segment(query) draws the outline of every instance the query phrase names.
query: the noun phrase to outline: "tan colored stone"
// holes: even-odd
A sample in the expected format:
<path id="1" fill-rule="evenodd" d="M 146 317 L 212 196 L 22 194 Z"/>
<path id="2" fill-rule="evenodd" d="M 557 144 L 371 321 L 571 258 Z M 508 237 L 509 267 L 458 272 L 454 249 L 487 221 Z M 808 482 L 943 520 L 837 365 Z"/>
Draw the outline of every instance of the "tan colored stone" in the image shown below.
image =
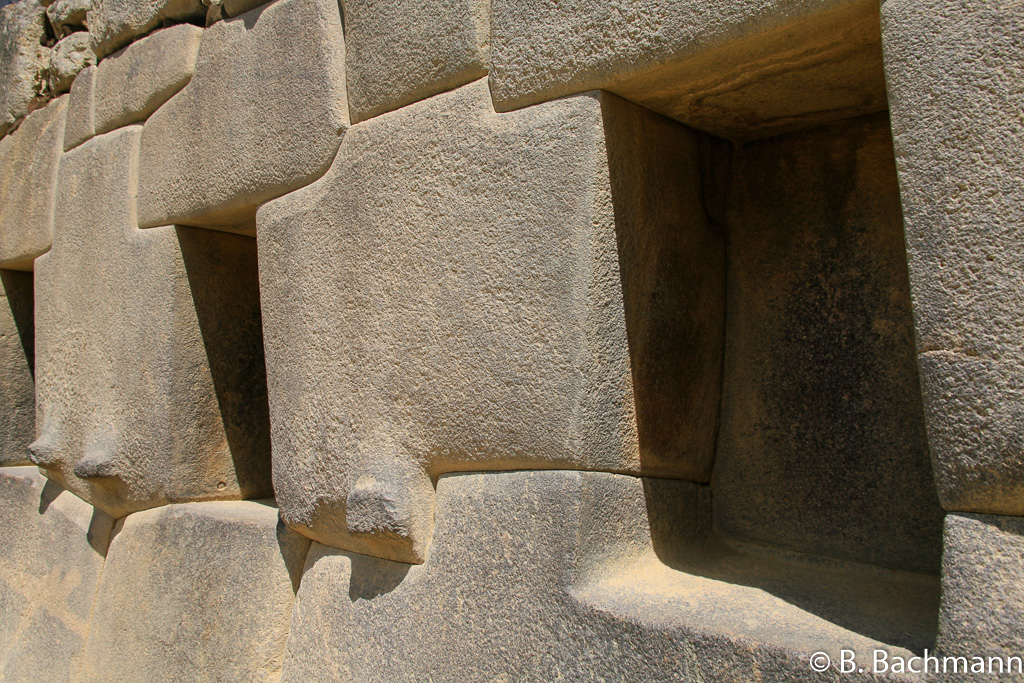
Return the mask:
<path id="1" fill-rule="evenodd" d="M 98 136 L 62 156 L 53 249 L 36 264 L 37 420 L 40 437 L 32 444 L 33 462 L 46 469 L 47 476 L 116 517 L 160 504 L 193 500 L 262 497 L 271 493 L 269 443 L 254 239 L 184 227 L 138 230 L 135 214 L 136 174 L 140 125 Z"/>
<path id="2" fill-rule="evenodd" d="M 129 515 L 113 540 L 104 571 L 79 681 L 193 680 L 197 678 L 228 681 L 278 681 L 292 606 L 310 541 L 280 525 L 275 507 L 254 502 L 222 502 L 179 505 Z"/>
<path id="3" fill-rule="evenodd" d="M 708 537 L 708 488 L 690 483 L 593 472 L 536 471 L 445 475 L 438 480 L 435 539 L 424 565 L 408 565 L 313 545 L 297 596 L 282 676 L 284 682 L 334 680 L 534 681 L 571 680 L 706 681 L 877 680 L 869 673 L 807 675 L 810 653 L 825 651 L 838 661 L 839 649 L 854 649 L 867 667 L 875 649 L 907 656 L 934 635 L 938 579 L 784 554 Z"/>
<path id="4" fill-rule="evenodd" d="M 0 547 L 0 681 L 72 681 L 84 648 L 94 601 L 114 520 L 41 476 L 35 467 L 0 468 L 0 524 L 5 531 Z"/>
<path id="5" fill-rule="evenodd" d="M 497 110 L 503 111 L 594 88 L 603 88 L 695 128 L 733 140 L 757 138 L 885 109 L 886 99 L 879 34 L 879 0 L 777 0 L 770 2 L 743 0 L 613 0 L 599 3 L 588 0 L 493 0 L 490 82 Z"/>
<path id="6" fill-rule="evenodd" d="M 76 31 L 86 28 L 88 11 L 92 9 L 93 0 L 56 0 L 47 7 L 46 13 L 56 35 L 62 37 L 69 35 Z"/>
<path id="7" fill-rule="evenodd" d="M 344 0 L 346 55 L 346 73 L 348 81 L 349 103 L 353 121 L 360 121 L 470 82 L 487 74 L 490 0 L 428 0 L 412 3 L 397 3 L 386 0 Z"/>
<path id="8" fill-rule="evenodd" d="M 203 32 L 194 76 L 187 86 L 154 114 L 145 124 L 140 162 L 139 223 L 145 227 L 178 223 L 252 233 L 256 208 L 263 202 L 309 183 L 327 171 L 347 122 L 342 24 L 336 0 L 280 0 L 235 18 L 218 22 Z"/>
<path id="9" fill-rule="evenodd" d="M 422 563 L 430 537 L 434 477 L 455 470 L 574 468 L 651 473 L 706 481 L 710 474 L 719 393 L 725 248 L 701 206 L 700 135 L 613 96 L 599 94 L 576 97 L 505 115 L 494 114 L 484 80 L 351 127 L 327 176 L 312 185 L 264 206 L 258 213 L 260 268 L 275 458 L 275 488 L 284 520 L 319 542 L 392 559 Z"/>
<path id="10" fill-rule="evenodd" d="M 145 120 L 159 107 L 188 83 L 192 77 L 202 29 L 191 25 L 179 25 L 159 31 L 130 45 L 123 50 L 105 59 L 96 72 L 94 96 L 94 119 L 96 133 L 104 133 L 129 124 Z"/>
<path id="11" fill-rule="evenodd" d="M 34 356 L 33 279 L 32 273 L 7 270 L 1 270 L 0 275 L 0 367 L 0 466 L 30 464 L 28 446 L 35 438 Z"/>
<path id="12" fill-rule="evenodd" d="M 94 83 L 97 69 L 94 65 L 84 69 L 78 76 L 72 84 L 68 100 L 63 149 L 67 151 L 83 143 L 95 135 L 94 114 Z"/>
<path id="13" fill-rule="evenodd" d="M 52 241 L 54 208 L 59 161 L 64 134 L 67 98 L 61 97 L 27 117 L 17 131 L 0 140 L 0 268 L 32 271 L 34 259 L 49 249 Z"/>
<path id="14" fill-rule="evenodd" d="M 36 0 L 23 0 L 0 7 L 0 136 L 5 135 L 17 121 L 25 116 L 46 97 L 47 73 L 50 63 L 50 50 L 45 44 L 45 7 Z"/>
<path id="15" fill-rule="evenodd" d="M 94 5 L 88 14 L 88 25 L 93 50 L 101 59 L 160 26 L 164 22 L 194 21 L 199 23 L 205 17 L 206 9 L 200 0 L 94 0 Z"/>
<path id="16" fill-rule="evenodd" d="M 1019 92 L 1024 79 L 1021 38 L 1024 34 L 1024 13 L 1012 3 L 975 3 L 964 0 L 890 0 L 883 4 L 883 32 L 894 144 L 901 188 L 921 376 L 930 444 L 940 498 L 947 510 L 1024 516 L 1024 443 L 1020 428 L 1024 407 L 1024 281 L 1020 278 L 1024 268 L 1024 190 L 1019 178 L 1024 177 L 1024 104 Z"/>
<path id="17" fill-rule="evenodd" d="M 78 74 L 88 66 L 96 64 L 96 58 L 90 47 L 88 34 L 84 32 L 77 32 L 65 37 L 56 44 L 50 54 L 49 85 L 52 94 L 67 92 Z"/>

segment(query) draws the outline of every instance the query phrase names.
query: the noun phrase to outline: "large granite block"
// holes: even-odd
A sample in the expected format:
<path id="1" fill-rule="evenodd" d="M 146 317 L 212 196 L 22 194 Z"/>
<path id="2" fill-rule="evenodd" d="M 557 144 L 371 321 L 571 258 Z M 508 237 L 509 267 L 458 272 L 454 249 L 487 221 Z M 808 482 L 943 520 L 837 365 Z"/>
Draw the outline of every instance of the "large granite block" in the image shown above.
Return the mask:
<path id="1" fill-rule="evenodd" d="M 0 380 L 0 465 L 30 465 L 28 445 L 35 439 L 34 333 L 33 298 L 33 274 L 25 272 L 5 270 L 0 272 Z"/>
<path id="2" fill-rule="evenodd" d="M 186 87 L 149 118 L 144 128 L 140 161 L 139 224 L 147 227 L 177 223 L 252 232 L 256 208 L 263 202 L 303 186 L 323 174 L 329 166 L 348 121 L 344 74 L 344 42 L 338 3 L 333 0 L 281 0 L 211 26 L 203 32 L 193 78 Z"/>
<path id="3" fill-rule="evenodd" d="M 643 0 L 599 2 L 588 0 L 493 0 L 489 76 L 497 109 L 506 110 L 593 88 L 603 88 L 699 129 L 733 140 L 756 138 L 884 109 L 886 96 L 879 39 L 879 0 Z"/>
<path id="4" fill-rule="evenodd" d="M 206 14 L 206 8 L 200 0 L 94 0 L 92 8 L 88 11 L 87 18 L 92 50 L 101 59 L 165 23 L 189 21 L 202 22 Z"/>
<path id="5" fill-rule="evenodd" d="M 104 133 L 132 123 L 143 121 L 189 82 L 193 74 L 202 28 L 189 25 L 179 25 L 162 30 L 134 43 L 103 61 L 96 71 L 93 101 L 95 133 Z"/>
<path id="6" fill-rule="evenodd" d="M 1018 179 L 1024 176 L 1024 133 L 1020 87 L 1024 79 L 1024 63 L 1021 59 L 1024 14 L 1011 3 L 975 3 L 964 0 L 891 0 L 883 4 L 883 35 L 895 150 L 901 190 L 920 365 L 930 443 L 941 501 L 948 510 L 1024 516 L 1024 445 L 1019 424 L 1024 413 L 1024 282 L 1019 275 L 1024 271 L 1024 188 Z"/>
<path id="7" fill-rule="evenodd" d="M 1020 627 L 1024 620 L 1024 519 L 999 516 L 951 514 L 946 517 L 942 581 L 943 591 L 937 646 L 940 662 L 947 657 L 966 659 L 945 665 L 946 673 L 940 681 L 1019 681 L 1024 675 L 1024 632 Z M 978 657 L 982 658 L 983 673 L 979 673 Z M 990 664 L 989 657 L 997 659 Z"/>
<path id="8" fill-rule="evenodd" d="M 0 681 L 74 681 L 86 641 L 90 619 L 114 520 L 41 476 L 35 467 L 0 468 L 0 524 L 4 530 L 0 551 Z"/>
<path id="9" fill-rule="evenodd" d="M 94 106 L 95 79 L 97 67 L 89 66 L 82 70 L 72 84 L 68 98 L 66 121 L 63 145 L 64 151 L 70 150 L 86 141 L 95 135 Z"/>
<path id="10" fill-rule="evenodd" d="M 79 681 L 203 680 L 272 682 L 278 680 L 293 602 L 310 541 L 280 525 L 275 507 L 257 502 L 213 502 L 169 506 L 127 516 L 112 542 L 99 590 Z"/>
<path id="11" fill-rule="evenodd" d="M 77 32 L 69 35 L 56 43 L 50 53 L 49 74 L 48 72 L 50 94 L 55 94 L 67 92 L 78 74 L 87 67 L 96 64 L 96 57 L 91 49 L 88 34 L 84 32 Z"/>
<path id="12" fill-rule="evenodd" d="M 53 234 L 54 206 L 58 169 L 63 144 L 66 112 L 68 98 L 61 97 L 28 116 L 17 131 L 0 140 L 0 267 L 8 269 L 33 270 L 34 259 L 50 248 Z"/>
<path id="13" fill-rule="evenodd" d="M 23 0 L 0 7 L 0 136 L 5 135 L 16 122 L 25 116 L 41 102 L 45 102 L 45 95 L 47 87 L 47 73 L 50 63 L 50 50 L 46 45 L 46 7 L 37 0 Z"/>
<path id="14" fill-rule="evenodd" d="M 490 4 L 489 0 L 430 0 L 413 3 L 397 3 L 386 0 L 344 0 L 347 80 L 352 121 L 359 121 L 467 83 L 486 75 Z"/>
<path id="15" fill-rule="evenodd" d="M 132 126 L 94 138 L 64 155 L 61 161 L 54 248 L 36 264 L 37 422 L 40 436 L 32 445 L 33 459 L 52 479 L 116 517 L 164 503 L 204 499 L 264 497 L 271 492 L 268 430 L 254 240 L 234 235 L 174 226 L 143 230 L 137 228 L 135 201 L 140 126 Z"/>
<path id="16" fill-rule="evenodd" d="M 706 481 L 710 474 L 719 392 L 724 289 L 724 241 L 703 210 L 700 135 L 609 94 L 589 94 L 505 115 L 493 113 L 485 80 L 479 82 L 358 124 L 349 131 L 327 176 L 312 185 L 262 207 L 258 216 L 259 259 L 273 431 L 275 488 L 284 520 L 319 542 L 392 559 L 422 562 L 430 536 L 434 479 L 441 473 L 460 470 L 572 468 L 647 473 Z"/>
<path id="17" fill-rule="evenodd" d="M 875 649 L 909 658 L 901 643 L 920 651 L 934 627 L 937 579 L 777 556 L 763 550 L 747 550 L 708 536 L 706 486 L 593 472 L 536 471 L 445 475 L 438 482 L 435 538 L 425 564 L 407 565 L 313 544 L 295 606 L 281 681 L 346 680 L 518 681 L 587 680 L 692 681 L 891 680 L 866 673 L 812 672 L 808 661 L 812 652 L 829 652 L 837 663 L 840 649 L 853 649 L 867 669 Z"/>

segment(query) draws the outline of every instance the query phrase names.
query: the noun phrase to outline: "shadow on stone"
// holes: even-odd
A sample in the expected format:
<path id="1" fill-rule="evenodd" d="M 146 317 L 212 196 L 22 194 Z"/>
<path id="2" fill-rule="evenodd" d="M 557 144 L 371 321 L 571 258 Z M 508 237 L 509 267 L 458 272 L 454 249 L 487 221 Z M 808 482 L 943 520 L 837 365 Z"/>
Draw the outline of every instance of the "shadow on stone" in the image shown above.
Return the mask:
<path id="1" fill-rule="evenodd" d="M 351 557 L 351 577 L 349 589 L 349 596 L 352 601 L 361 600 L 372 600 L 379 596 L 390 592 L 399 586 L 405 578 L 412 565 L 353 553 Z"/>
<path id="2" fill-rule="evenodd" d="M 33 272 L 28 272 L 0 269 L 0 278 L 14 322 L 15 322 L 28 366 L 33 378 L 35 374 L 34 325 L 34 297 Z"/>

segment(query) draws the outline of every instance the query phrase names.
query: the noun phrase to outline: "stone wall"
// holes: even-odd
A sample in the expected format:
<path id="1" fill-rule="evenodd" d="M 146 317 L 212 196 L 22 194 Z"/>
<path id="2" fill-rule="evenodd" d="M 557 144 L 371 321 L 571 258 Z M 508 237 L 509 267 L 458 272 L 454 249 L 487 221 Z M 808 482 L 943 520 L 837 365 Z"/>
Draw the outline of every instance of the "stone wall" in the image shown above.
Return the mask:
<path id="1" fill-rule="evenodd" d="M 1024 190 L 1024 15 L 1018 3 L 951 0 L 565 0 L 272 0 L 18 0 L 0 7 L 0 513 L 0 680 L 516 681 L 521 680 L 1021 680 L 1024 675 L 1024 372 Z"/>

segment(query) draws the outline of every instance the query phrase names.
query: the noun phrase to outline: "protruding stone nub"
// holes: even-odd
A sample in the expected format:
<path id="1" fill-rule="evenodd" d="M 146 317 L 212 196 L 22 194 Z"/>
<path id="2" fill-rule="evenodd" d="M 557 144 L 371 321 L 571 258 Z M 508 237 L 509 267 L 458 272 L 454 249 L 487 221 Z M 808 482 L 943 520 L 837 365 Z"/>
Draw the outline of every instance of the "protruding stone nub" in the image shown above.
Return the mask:
<path id="1" fill-rule="evenodd" d="M 367 535 L 383 539 L 405 540 L 410 538 L 411 523 L 409 506 L 400 504 L 398 495 L 386 483 L 377 481 L 372 475 L 362 475 L 348 494 L 346 510 L 346 520 L 348 532 L 353 535 Z"/>

